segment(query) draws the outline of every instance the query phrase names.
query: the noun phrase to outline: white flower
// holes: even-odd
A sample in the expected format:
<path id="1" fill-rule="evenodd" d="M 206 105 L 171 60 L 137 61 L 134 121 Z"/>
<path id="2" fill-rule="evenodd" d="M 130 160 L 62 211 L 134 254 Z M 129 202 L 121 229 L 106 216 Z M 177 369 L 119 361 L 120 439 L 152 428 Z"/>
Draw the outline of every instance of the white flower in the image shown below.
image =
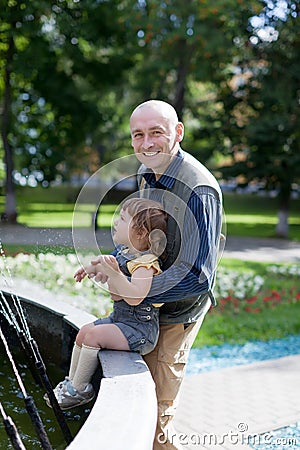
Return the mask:
<path id="1" fill-rule="evenodd" d="M 264 283 L 263 278 L 252 271 L 243 272 L 239 272 L 219 267 L 214 292 L 217 298 L 225 298 L 231 295 L 241 300 L 251 297 L 257 293 L 262 287 Z"/>
<path id="2" fill-rule="evenodd" d="M 79 266 L 78 260 L 76 254 L 60 255 L 56 255 L 52 253 L 41 253 L 37 255 L 31 254 L 29 255 L 20 253 L 15 257 L 0 258 L 1 266 L 0 265 L 3 281 L 3 285 L 9 285 L 13 287 L 14 283 L 19 283 L 20 279 L 28 280 L 36 287 L 40 286 L 49 291 L 49 296 L 55 294 L 55 296 L 81 309 L 99 316 L 107 315 L 110 311 L 112 306 L 109 293 L 101 287 L 87 278 L 80 283 L 76 283 L 74 279 L 74 274 Z"/>
<path id="3" fill-rule="evenodd" d="M 276 265 L 272 265 L 267 267 L 267 271 L 269 272 L 283 276 L 300 276 L 300 265 L 298 264 L 295 264 L 291 265 L 282 265 L 278 266 Z"/>

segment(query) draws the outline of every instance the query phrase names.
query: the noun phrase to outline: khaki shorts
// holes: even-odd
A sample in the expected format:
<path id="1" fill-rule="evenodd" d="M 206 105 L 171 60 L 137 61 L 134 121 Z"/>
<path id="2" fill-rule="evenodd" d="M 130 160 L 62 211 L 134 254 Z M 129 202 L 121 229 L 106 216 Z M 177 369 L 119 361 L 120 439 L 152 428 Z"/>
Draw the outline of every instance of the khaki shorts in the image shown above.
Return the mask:
<path id="1" fill-rule="evenodd" d="M 155 440 L 153 449 L 158 450 L 174 450 L 180 447 L 167 441 L 172 429 L 172 421 L 174 417 L 178 403 L 181 384 L 184 376 L 186 365 L 191 347 L 197 335 L 204 318 L 211 304 L 209 298 L 207 304 L 203 311 L 203 314 L 197 322 L 186 325 L 182 324 L 160 325 L 160 332 L 158 342 L 154 350 L 143 357 L 148 366 L 156 385 L 156 392 L 158 404 L 158 420 Z M 166 437 L 162 440 L 162 432 Z"/>

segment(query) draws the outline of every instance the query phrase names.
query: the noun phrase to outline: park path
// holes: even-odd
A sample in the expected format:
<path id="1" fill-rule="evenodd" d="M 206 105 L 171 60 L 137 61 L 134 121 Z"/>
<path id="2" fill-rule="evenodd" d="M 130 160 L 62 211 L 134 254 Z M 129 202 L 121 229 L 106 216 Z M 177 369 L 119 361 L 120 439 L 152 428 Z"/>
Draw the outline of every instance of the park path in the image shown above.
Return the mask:
<path id="1" fill-rule="evenodd" d="M 299 381 L 300 365 L 300 354 L 264 361 L 242 366 L 237 366 L 185 377 L 182 388 L 179 406 L 175 422 L 176 429 L 184 449 L 190 450 L 203 449 L 215 450 L 219 449 L 228 450 L 250 449 L 251 444 L 266 444 L 265 448 L 286 449 L 297 448 L 292 446 L 293 441 L 288 441 L 288 436 L 284 436 L 287 441 L 282 441 L 280 446 L 273 431 L 290 425 L 300 421 L 300 385 Z M 262 433 L 269 433 L 264 439 L 258 436 Z M 300 435 L 296 446 L 300 449 Z"/>
<path id="2" fill-rule="evenodd" d="M 227 239 L 224 252 L 224 256 L 243 260 L 272 262 L 300 262 L 300 243 L 282 239 L 277 239 L 242 237 L 233 237 L 229 236 Z M 3 245 L 8 244 L 27 244 L 39 246 L 73 246 L 72 234 L 72 230 L 67 228 L 31 228 L 18 225 L 14 226 L 0 225 L 0 238 Z M 96 237 L 100 250 L 112 249 L 113 245 L 110 230 L 97 230 Z M 76 229 L 76 237 L 83 242 L 91 237 L 86 229 Z"/>

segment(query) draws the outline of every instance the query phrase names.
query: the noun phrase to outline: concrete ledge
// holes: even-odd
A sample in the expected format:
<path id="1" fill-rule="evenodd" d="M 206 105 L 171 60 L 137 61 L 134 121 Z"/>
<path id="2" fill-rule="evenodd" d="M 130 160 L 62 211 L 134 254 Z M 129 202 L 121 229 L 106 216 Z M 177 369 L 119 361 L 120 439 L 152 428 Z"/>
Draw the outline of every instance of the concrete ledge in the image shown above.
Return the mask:
<path id="1" fill-rule="evenodd" d="M 86 421 L 68 448 L 68 450 L 81 450 L 87 448 L 91 450 L 152 450 L 157 416 L 157 406 L 155 386 L 147 366 L 142 357 L 138 353 L 128 352 L 104 350 L 98 352 L 102 378 L 98 395 L 94 405 Z M 14 292 L 20 299 L 25 310 L 33 336 L 37 341 L 43 353 L 49 356 L 49 349 L 56 349 L 54 358 L 52 354 L 52 361 L 60 365 L 68 363 L 74 340 L 78 330 L 83 324 L 95 320 L 94 316 L 60 301 L 50 300 L 43 294 L 39 299 L 34 295 L 23 297 L 18 292 Z M 2 291 L 8 301 L 11 297 L 11 292 Z"/>
<path id="2" fill-rule="evenodd" d="M 152 450 L 157 416 L 157 406 L 155 390 L 155 386 L 149 371 L 142 357 L 137 353 L 103 350 L 98 353 L 103 375 L 97 399 L 89 417 L 72 443 L 68 446 L 68 450 L 81 450 L 85 448 L 92 450 L 108 449 L 119 450 Z"/>

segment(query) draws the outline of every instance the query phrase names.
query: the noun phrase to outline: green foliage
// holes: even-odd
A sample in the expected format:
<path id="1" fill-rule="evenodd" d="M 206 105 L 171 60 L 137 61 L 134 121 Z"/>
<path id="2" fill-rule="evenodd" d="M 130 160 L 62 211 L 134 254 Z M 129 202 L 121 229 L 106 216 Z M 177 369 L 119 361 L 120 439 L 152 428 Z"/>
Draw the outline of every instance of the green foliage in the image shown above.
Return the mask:
<path id="1" fill-rule="evenodd" d="M 253 12 L 253 8 L 258 8 L 260 2 L 252 1 L 246 4 L 239 2 L 239 8 L 233 0 L 211 2 L 204 0 L 197 2 L 190 1 L 184 2 L 178 0 L 170 2 L 164 2 L 156 1 L 139 3 L 132 17 L 132 25 L 136 32 L 140 55 L 136 69 L 134 86 L 142 93 L 144 98 L 157 97 L 172 101 L 181 118 L 185 111 L 190 105 L 185 101 L 189 91 L 190 83 L 196 82 L 217 81 L 219 72 L 230 62 L 236 50 L 233 41 L 234 37 L 239 34 L 242 27 L 246 27 L 248 18 Z"/>
<path id="2" fill-rule="evenodd" d="M 300 126 L 298 110 L 299 106 L 299 85 L 300 79 L 299 38 L 298 28 L 299 4 L 290 0 L 281 11 L 277 11 L 273 4 L 268 4 L 256 20 L 252 20 L 249 30 L 248 43 L 244 55 L 240 55 L 235 66 L 236 74 L 231 83 L 224 85 L 221 95 L 224 100 L 224 113 L 223 118 L 224 130 L 230 141 L 227 150 L 232 159 L 221 169 L 225 177 L 239 176 L 241 182 L 247 183 L 252 180 L 259 180 L 264 182 L 267 189 L 277 189 L 279 193 L 279 207 L 288 210 L 292 184 L 300 180 L 300 163 L 299 132 Z"/>
<path id="3" fill-rule="evenodd" d="M 11 108 L 7 113 L 10 117 L 10 127 L 8 131 L 9 144 L 15 155 L 16 169 L 26 177 L 31 174 L 38 181 L 49 182 L 59 175 L 64 179 L 68 179 L 71 171 L 77 168 L 90 170 L 90 159 L 97 159 L 97 153 L 93 156 L 90 148 L 86 156 L 84 148 L 94 146 L 99 143 L 93 140 L 94 132 L 102 121 L 102 111 L 99 111 L 99 100 L 114 86 L 121 83 L 123 73 L 131 64 L 128 55 L 120 53 L 125 37 L 125 31 L 120 18 L 121 10 L 117 1 L 96 2 L 83 0 L 79 2 L 63 1 L 58 3 L 46 1 L 37 2 L 32 0 L 25 3 L 9 2 L 1 9 L 0 16 L 2 24 L 1 30 L 2 44 L 0 48 L 2 65 L 0 69 L 3 73 L 9 66 L 10 78 L 7 85 L 2 88 L 2 96 L 10 86 L 11 94 Z M 13 42 L 11 49 L 14 53 L 8 57 L 9 42 Z M 84 165 L 82 159 L 77 156 L 85 156 Z"/>
<path id="4" fill-rule="evenodd" d="M 291 184 L 299 181 L 299 115 L 297 111 L 299 78 L 299 35 L 296 29 L 300 6 L 294 1 L 278 2 L 220 0 L 180 1 L 88 0 L 75 1 L 33 0 L 18 2 L 12 0 L 4 3 L 0 10 L 0 97 L 1 103 L 10 89 L 11 106 L 4 109 L 2 127 L 13 155 L 14 167 L 7 168 L 11 175 L 16 168 L 17 183 L 48 185 L 53 179 L 68 180 L 73 175 L 89 174 L 111 159 L 131 152 L 128 120 L 130 112 L 136 104 L 150 97 L 161 98 L 174 104 L 186 126 L 186 136 L 182 146 L 211 168 L 222 165 L 223 177 L 238 176 L 240 182 L 246 184 L 250 180 L 263 180 L 269 186 L 280 190 L 281 206 L 288 207 Z M 10 76 L 9 83 L 4 84 L 7 68 Z"/>

